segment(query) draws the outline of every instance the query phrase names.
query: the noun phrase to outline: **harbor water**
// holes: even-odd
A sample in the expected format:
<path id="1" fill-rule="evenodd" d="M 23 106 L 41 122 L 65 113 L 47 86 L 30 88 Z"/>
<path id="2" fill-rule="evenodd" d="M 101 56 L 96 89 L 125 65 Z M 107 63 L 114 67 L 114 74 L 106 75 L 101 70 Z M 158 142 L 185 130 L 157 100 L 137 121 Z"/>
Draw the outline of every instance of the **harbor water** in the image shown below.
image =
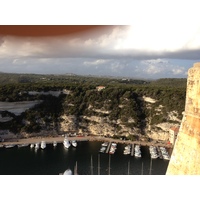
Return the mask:
<path id="1" fill-rule="evenodd" d="M 125 175 L 165 175 L 169 161 L 157 158 L 158 159 L 151 159 L 148 146 L 141 146 L 142 158 L 137 158 L 130 155 L 124 155 L 123 152 L 125 144 L 117 144 L 117 148 L 116 153 L 112 155 L 103 153 L 99 153 L 101 146 L 102 142 L 88 141 L 82 141 L 78 143 L 76 148 L 71 146 L 69 149 L 65 149 L 62 143 L 58 143 L 56 147 L 51 144 L 47 144 L 45 149 L 41 149 L 35 150 L 35 148 L 30 148 L 30 146 L 23 147 L 19 147 L 15 146 L 11 148 L 0 148 L 0 174 L 3 175 L 58 175 L 63 172 L 67 169 L 71 169 L 73 173 L 77 162 L 77 171 L 79 175 Z"/>

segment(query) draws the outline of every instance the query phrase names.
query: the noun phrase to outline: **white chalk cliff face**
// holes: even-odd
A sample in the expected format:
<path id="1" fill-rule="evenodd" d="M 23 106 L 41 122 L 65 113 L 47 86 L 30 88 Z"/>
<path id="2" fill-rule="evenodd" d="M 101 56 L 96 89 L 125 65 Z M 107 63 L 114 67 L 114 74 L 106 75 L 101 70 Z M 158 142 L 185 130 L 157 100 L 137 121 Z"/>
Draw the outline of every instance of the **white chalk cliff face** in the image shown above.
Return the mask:
<path id="1" fill-rule="evenodd" d="M 111 121 L 107 117 L 91 116 L 82 116 L 82 120 L 83 119 L 88 121 L 78 121 L 77 117 L 73 115 L 68 116 L 66 115 L 62 115 L 61 118 L 62 119 L 60 123 L 60 131 L 68 132 L 69 131 L 77 131 L 77 133 L 88 133 L 94 135 L 107 135 L 112 136 L 116 134 L 123 136 L 127 136 L 131 135 L 140 136 L 140 131 L 138 128 L 134 127 L 127 127 L 122 123 L 120 119 Z M 147 127 L 145 130 L 146 133 L 145 136 L 154 140 L 161 140 L 165 141 L 169 140 L 169 131 L 172 126 L 176 125 L 177 124 L 165 122 L 167 123 L 161 123 L 151 128 L 151 132 Z M 117 130 L 116 131 L 115 125 L 116 124 L 121 128 Z M 133 121 L 133 119 L 129 119 L 129 123 Z"/>
<path id="2" fill-rule="evenodd" d="M 200 105 L 199 101 L 200 97 L 200 63 L 195 63 L 193 67 L 189 69 L 188 74 L 185 110 L 184 115 L 182 120 L 181 125 L 175 145 L 172 154 L 168 167 L 166 174 L 169 175 L 200 175 L 200 118 Z"/>

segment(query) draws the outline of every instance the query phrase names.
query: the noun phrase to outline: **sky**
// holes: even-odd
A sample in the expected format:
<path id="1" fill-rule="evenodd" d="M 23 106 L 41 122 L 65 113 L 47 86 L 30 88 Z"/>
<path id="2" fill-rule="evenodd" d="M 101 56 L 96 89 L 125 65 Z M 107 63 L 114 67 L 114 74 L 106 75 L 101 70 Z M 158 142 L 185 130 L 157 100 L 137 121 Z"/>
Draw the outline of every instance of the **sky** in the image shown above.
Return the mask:
<path id="1" fill-rule="evenodd" d="M 80 75 L 113 76 L 136 78 L 154 79 L 163 78 L 186 78 L 188 69 L 192 67 L 194 63 L 200 61 L 200 23 L 198 13 L 198 1 L 164 1 L 147 1 L 143 0 L 137 1 L 128 1 L 124 0 L 123 5 L 126 5 L 126 10 L 118 1 L 113 2 L 108 5 L 103 3 L 95 6 L 96 10 L 93 8 L 81 9 L 83 5 L 79 1 L 79 11 L 76 5 L 76 11 L 80 14 L 75 17 L 71 8 L 77 4 L 77 1 L 71 4 L 66 11 L 66 6 L 60 6 L 61 11 L 57 11 L 52 19 L 52 13 L 48 12 L 51 17 L 49 22 L 39 17 L 45 15 L 37 7 L 39 16 L 35 21 L 35 17 L 26 19 L 23 14 L 18 17 L 18 10 L 14 23 L 12 17 L 0 24 L 0 72 L 19 73 L 54 74 L 59 74 L 72 73 Z M 64 11 L 69 12 L 72 20 L 67 22 L 63 21 L 63 15 Z M 55 16 L 58 16 L 58 20 L 55 24 Z M 53 4 L 50 8 L 56 10 Z M 5 7 L 10 5 L 8 1 Z M 3 13 L 5 19 L 7 13 Z M 89 5 L 93 4 L 91 0 Z M 33 9 L 36 8 L 33 3 Z M 68 16 L 64 15 L 66 20 Z M 18 26 L 14 24 L 22 24 Z"/>

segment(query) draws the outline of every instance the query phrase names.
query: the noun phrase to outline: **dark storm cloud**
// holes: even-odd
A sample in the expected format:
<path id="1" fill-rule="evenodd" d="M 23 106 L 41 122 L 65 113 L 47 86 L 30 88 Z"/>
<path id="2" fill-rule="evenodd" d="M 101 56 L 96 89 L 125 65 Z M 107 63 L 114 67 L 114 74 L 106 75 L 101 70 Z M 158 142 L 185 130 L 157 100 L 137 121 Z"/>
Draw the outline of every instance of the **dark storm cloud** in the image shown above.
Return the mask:
<path id="1" fill-rule="evenodd" d="M 199 59 L 200 51 L 199 44 L 192 41 L 187 47 L 181 49 L 172 44 L 167 45 L 168 48 L 162 47 L 162 44 L 157 44 L 156 49 L 154 46 L 144 46 L 146 45 L 141 38 L 134 35 L 127 26 L 116 26 L 108 32 L 96 33 L 83 36 L 77 35 L 73 37 L 60 36 L 56 37 L 35 38 L 31 37 L 18 38 L 9 36 L 0 37 L 0 56 L 1 60 L 0 65 L 0 71 L 12 72 L 41 73 L 70 73 L 85 74 L 102 75 L 125 76 L 143 77 L 148 76 L 152 78 L 157 77 L 172 76 L 186 76 L 188 65 L 174 63 L 173 59 L 186 60 L 184 59 L 195 60 Z M 149 41 L 149 45 L 155 42 L 147 38 Z M 143 42 L 141 46 L 139 42 Z"/>

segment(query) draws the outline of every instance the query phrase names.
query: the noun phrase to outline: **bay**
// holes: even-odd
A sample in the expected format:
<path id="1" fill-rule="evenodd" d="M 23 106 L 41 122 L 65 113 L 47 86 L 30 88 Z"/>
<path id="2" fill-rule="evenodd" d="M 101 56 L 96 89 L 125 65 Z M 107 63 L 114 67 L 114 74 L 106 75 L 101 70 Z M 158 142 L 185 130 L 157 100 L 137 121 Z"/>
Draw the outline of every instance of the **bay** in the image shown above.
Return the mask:
<path id="1" fill-rule="evenodd" d="M 101 142 L 95 141 L 80 141 L 75 149 L 72 145 L 69 149 L 65 149 L 62 143 L 60 143 L 55 147 L 51 144 L 47 144 L 47 146 L 44 150 L 40 149 L 36 150 L 34 148 L 30 148 L 29 146 L 20 148 L 16 146 L 12 148 L 0 148 L 0 174 L 3 175 L 57 175 L 64 172 L 67 169 L 71 169 L 74 174 L 74 168 L 77 162 L 77 170 L 79 175 L 98 175 L 98 171 L 102 175 L 108 175 L 110 171 L 110 175 L 150 175 L 165 175 L 169 161 L 160 159 L 152 159 L 152 167 L 150 171 L 151 160 L 149 150 L 147 146 L 141 146 L 142 158 L 136 158 L 133 156 L 127 155 L 123 155 L 123 151 L 125 144 L 118 144 L 116 152 L 112 155 L 99 153 L 99 150 L 101 146 Z M 109 165 L 109 158 L 110 160 L 110 168 Z"/>

